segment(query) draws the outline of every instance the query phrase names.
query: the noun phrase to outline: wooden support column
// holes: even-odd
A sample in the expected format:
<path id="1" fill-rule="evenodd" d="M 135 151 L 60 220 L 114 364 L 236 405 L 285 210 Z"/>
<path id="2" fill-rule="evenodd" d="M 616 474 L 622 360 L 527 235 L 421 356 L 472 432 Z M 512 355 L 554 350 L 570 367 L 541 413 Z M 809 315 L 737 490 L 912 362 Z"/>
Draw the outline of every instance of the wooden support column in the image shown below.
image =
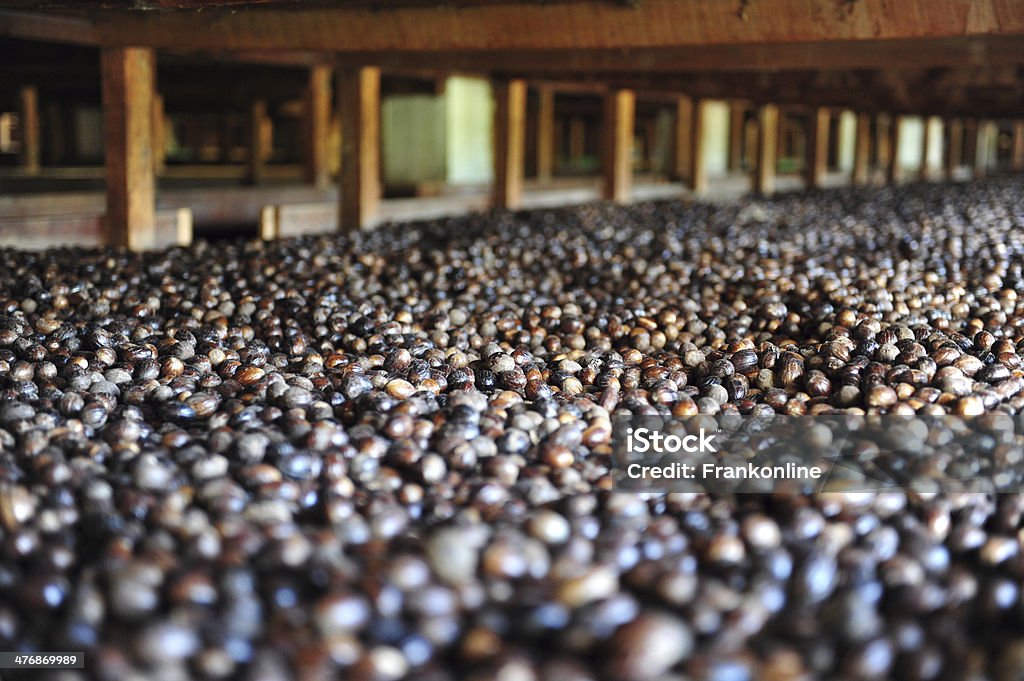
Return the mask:
<path id="1" fill-rule="evenodd" d="M 871 126 L 870 116 L 865 113 L 858 113 L 857 117 L 855 137 L 854 161 L 851 182 L 855 185 L 864 185 L 868 183 L 869 177 Z"/>
<path id="2" fill-rule="evenodd" d="M 339 226 L 341 230 L 352 231 L 371 226 L 375 223 L 378 215 L 381 194 L 380 179 L 380 70 L 377 66 L 339 70 L 337 81 L 342 122 L 340 185 L 340 215 Z"/>
<path id="3" fill-rule="evenodd" d="M 891 118 L 889 133 L 890 133 L 889 154 L 886 167 L 886 178 L 887 184 L 898 184 L 903 178 L 902 170 L 900 161 L 901 132 L 903 117 L 898 115 Z"/>
<path id="4" fill-rule="evenodd" d="M 328 162 L 328 141 L 331 112 L 331 68 L 326 65 L 315 65 L 310 70 L 306 100 L 304 140 L 305 144 L 305 162 L 304 173 L 305 181 L 319 189 L 326 188 L 330 181 Z"/>
<path id="5" fill-rule="evenodd" d="M 946 152 L 946 166 L 945 170 L 947 182 L 955 179 L 955 173 L 962 163 L 963 143 L 963 122 L 959 119 L 948 119 L 946 125 L 948 132 L 948 138 Z"/>
<path id="6" fill-rule="evenodd" d="M 494 116 L 494 181 L 493 204 L 495 208 L 512 209 L 518 208 L 521 202 L 525 163 L 526 83 L 521 79 L 502 79 L 494 82 L 493 87 L 495 103 Z"/>
<path id="7" fill-rule="evenodd" d="M 154 93 L 153 99 L 152 114 L 153 158 L 153 163 L 154 171 L 157 176 L 162 175 L 165 169 L 166 149 L 165 112 L 164 99 L 161 95 Z"/>
<path id="8" fill-rule="evenodd" d="M 259 184 L 262 180 L 265 173 L 265 163 L 267 152 L 265 146 L 264 122 L 267 117 L 267 106 L 265 100 L 254 100 L 250 106 L 248 130 L 250 139 L 249 144 L 248 169 L 247 178 L 250 184 Z"/>
<path id="9" fill-rule="evenodd" d="M 741 102 L 733 101 L 730 105 L 729 153 L 729 170 L 735 172 L 741 171 L 743 163 L 743 135 L 745 116 L 745 108 Z"/>
<path id="10" fill-rule="evenodd" d="M 674 170 L 676 178 L 686 183 L 691 180 L 691 148 L 693 141 L 693 100 L 689 97 L 679 97 L 676 101 L 676 105 L 674 157 Z"/>
<path id="11" fill-rule="evenodd" d="M 602 198 L 626 204 L 630 199 L 632 191 L 632 164 L 635 114 L 635 96 L 632 90 L 614 89 L 605 95 L 601 132 L 601 159 L 603 179 Z"/>
<path id="12" fill-rule="evenodd" d="M 923 132 L 919 176 L 921 180 L 926 180 L 930 178 L 929 157 L 929 151 L 931 144 L 931 139 L 932 135 L 931 128 L 931 118 L 928 116 L 922 116 L 923 128 Z"/>
<path id="13" fill-rule="evenodd" d="M 1024 171 L 1024 120 L 1018 120 L 1013 123 L 1012 147 L 1011 162 L 1011 169 L 1018 172 Z"/>
<path id="14" fill-rule="evenodd" d="M 989 150 L 989 137 L 990 125 L 988 120 L 978 120 L 973 129 L 974 143 L 973 168 L 975 180 L 984 178 L 988 170 Z"/>
<path id="15" fill-rule="evenodd" d="M 105 127 L 105 153 L 107 210 L 104 222 L 104 240 L 107 245 L 125 246 L 132 250 L 142 250 L 153 247 L 156 241 L 155 218 L 155 183 L 153 169 L 152 125 L 155 60 L 153 50 L 146 48 L 118 48 L 101 50 L 102 90 Z"/>
<path id="16" fill-rule="evenodd" d="M 38 173 L 40 169 L 40 131 L 38 89 L 32 85 L 22 87 L 19 92 L 20 116 L 20 141 L 19 164 L 24 172 L 32 174 Z"/>
<path id="17" fill-rule="evenodd" d="M 552 178 L 554 170 L 555 150 L 555 122 L 554 89 L 549 85 L 541 85 L 538 90 L 538 102 L 536 151 L 537 179 L 542 182 L 547 182 Z"/>
<path id="18" fill-rule="evenodd" d="M 875 167 L 880 168 L 887 171 L 891 157 L 891 146 L 892 142 L 891 131 L 891 118 L 886 114 L 878 114 L 875 119 Z"/>
<path id="19" fill-rule="evenodd" d="M 697 100 L 693 105 L 690 151 L 690 180 L 689 185 L 694 194 L 701 195 L 707 191 L 708 185 L 707 169 L 704 154 L 704 125 L 707 103 L 703 100 Z"/>
<path id="20" fill-rule="evenodd" d="M 778 159 L 779 109 L 775 104 L 763 104 L 758 111 L 759 133 L 754 182 L 754 192 L 764 196 L 769 196 L 774 193 L 776 171 Z"/>
<path id="21" fill-rule="evenodd" d="M 806 183 L 809 188 L 821 188 L 824 184 L 827 168 L 829 141 L 829 129 L 831 117 L 831 113 L 828 108 L 819 107 L 811 112 L 808 123 L 807 161 L 806 166 Z"/>

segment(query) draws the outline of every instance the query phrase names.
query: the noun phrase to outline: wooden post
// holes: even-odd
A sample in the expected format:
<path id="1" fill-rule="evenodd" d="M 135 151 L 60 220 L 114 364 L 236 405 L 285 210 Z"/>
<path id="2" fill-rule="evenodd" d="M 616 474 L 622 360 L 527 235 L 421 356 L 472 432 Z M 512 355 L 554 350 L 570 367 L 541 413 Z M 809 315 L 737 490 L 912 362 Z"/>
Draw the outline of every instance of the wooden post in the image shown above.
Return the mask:
<path id="1" fill-rule="evenodd" d="M 690 188 L 695 195 L 702 195 L 707 191 L 708 183 L 706 163 L 704 157 L 704 137 L 703 132 L 707 103 L 703 100 L 699 100 L 694 103 L 692 115 L 693 123 L 691 130 L 690 157 Z"/>
<path id="2" fill-rule="evenodd" d="M 380 69 L 375 66 L 339 70 L 337 81 L 342 122 L 340 186 L 340 212 L 339 229 L 346 231 L 352 231 L 371 226 L 377 219 L 381 193 L 380 182 Z"/>
<path id="3" fill-rule="evenodd" d="M 875 167 L 880 168 L 887 171 L 890 162 L 892 138 L 891 137 L 891 118 L 886 114 L 878 114 L 875 119 Z"/>
<path id="4" fill-rule="evenodd" d="M 826 107 L 818 107 L 809 115 L 808 131 L 806 181 L 808 188 L 821 188 L 824 184 L 827 168 L 829 141 L 829 129 L 831 117 L 831 112 Z"/>
<path id="5" fill-rule="evenodd" d="M 548 85 L 541 85 L 538 90 L 538 100 L 536 153 L 537 179 L 542 182 L 550 181 L 553 175 L 555 152 L 555 122 L 554 89 Z"/>
<path id="6" fill-rule="evenodd" d="M 755 173 L 754 192 L 764 196 L 769 196 L 774 193 L 776 170 L 778 158 L 779 110 L 777 106 L 772 104 L 763 104 L 758 111 L 759 133 Z"/>
<path id="7" fill-rule="evenodd" d="M 684 182 L 689 182 L 691 178 L 691 146 L 693 142 L 693 100 L 689 97 L 679 97 L 676 101 L 674 160 L 674 170 L 677 179 Z"/>
<path id="8" fill-rule="evenodd" d="M 889 127 L 890 142 L 886 168 L 886 178 L 887 184 L 898 184 L 902 179 L 902 170 L 900 161 L 901 132 L 903 117 L 898 115 L 892 118 Z"/>
<path id="9" fill-rule="evenodd" d="M 155 245 L 155 183 L 153 169 L 152 126 L 154 72 L 154 52 L 147 48 L 113 48 L 101 50 L 102 91 L 105 126 L 105 152 L 107 211 L 104 223 L 104 240 L 107 245 L 126 246 L 132 250 L 143 250 Z"/>
<path id="10" fill-rule="evenodd" d="M 989 121 L 985 120 L 978 120 L 973 128 L 974 144 L 973 167 L 975 179 L 981 179 L 985 177 L 988 169 L 988 160 L 989 132 L 990 128 Z"/>
<path id="11" fill-rule="evenodd" d="M 252 102 L 250 107 L 249 124 L 248 128 L 250 137 L 249 144 L 248 169 L 247 179 L 250 184 L 259 184 L 262 180 L 265 173 L 265 165 L 266 151 L 264 147 L 265 140 L 264 127 L 264 121 L 267 116 L 267 106 L 265 100 L 260 99 Z"/>
<path id="12" fill-rule="evenodd" d="M 161 95 L 154 93 L 153 99 L 152 114 L 153 158 L 154 173 L 158 176 L 164 173 L 165 167 L 166 149 L 165 112 L 164 99 Z"/>
<path id="13" fill-rule="evenodd" d="M 601 132 L 601 160 L 603 177 L 602 198 L 626 204 L 630 199 L 632 191 L 632 164 L 635 114 L 635 95 L 631 90 L 621 89 L 614 89 L 605 95 Z"/>
<path id="14" fill-rule="evenodd" d="M 963 122 L 959 119 L 948 119 L 946 126 L 948 130 L 948 139 L 946 151 L 946 177 L 947 181 L 953 181 L 957 170 L 962 163 L 963 143 Z"/>
<path id="15" fill-rule="evenodd" d="M 928 180 L 930 176 L 929 159 L 929 151 L 931 144 L 932 135 L 931 128 L 931 117 L 927 116 L 922 116 L 923 130 L 921 153 L 919 172 L 919 178 L 922 180 Z"/>
<path id="16" fill-rule="evenodd" d="M 1011 169 L 1018 172 L 1024 171 L 1024 120 L 1018 120 L 1013 123 L 1012 149 L 1011 162 Z"/>
<path id="17" fill-rule="evenodd" d="M 304 171 L 305 181 L 319 189 L 327 188 L 330 180 L 327 160 L 329 131 L 331 111 L 331 68 L 326 65 L 317 65 L 310 68 L 305 115 L 305 164 Z"/>
<path id="18" fill-rule="evenodd" d="M 745 108 L 740 101 L 732 101 L 730 105 L 729 153 L 729 170 L 735 172 L 741 171 L 743 163 L 743 132 L 745 117 Z"/>
<path id="19" fill-rule="evenodd" d="M 513 209 L 518 208 L 521 202 L 525 162 L 526 90 L 526 82 L 521 79 L 501 79 L 494 82 L 493 89 L 495 102 L 494 117 L 494 181 L 493 204 L 496 208 Z"/>
<path id="20" fill-rule="evenodd" d="M 40 169 L 40 132 L 38 90 L 35 86 L 23 86 L 19 91 L 20 109 L 20 125 L 21 131 L 20 140 L 19 163 L 24 173 L 37 174 Z"/>
<path id="21" fill-rule="evenodd" d="M 871 130 L 870 129 L 871 123 L 869 115 L 865 113 L 858 113 L 857 117 L 855 139 L 854 162 L 852 174 L 852 184 L 857 185 L 866 185 L 869 180 L 869 173 Z"/>

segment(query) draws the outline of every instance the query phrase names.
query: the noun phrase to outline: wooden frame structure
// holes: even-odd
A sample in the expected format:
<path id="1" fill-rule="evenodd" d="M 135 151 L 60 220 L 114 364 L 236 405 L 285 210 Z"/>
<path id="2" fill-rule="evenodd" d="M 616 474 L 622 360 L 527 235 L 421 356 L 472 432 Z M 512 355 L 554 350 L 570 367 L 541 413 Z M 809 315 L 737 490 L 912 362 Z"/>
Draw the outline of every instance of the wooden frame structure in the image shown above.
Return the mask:
<path id="1" fill-rule="evenodd" d="M 520 203 L 526 152 L 527 88 L 537 87 L 533 152 L 538 179 L 548 181 L 555 171 L 555 93 L 563 90 L 592 92 L 604 98 L 601 139 L 602 196 L 614 201 L 630 200 L 637 97 L 654 94 L 674 104 L 671 173 L 699 196 L 708 190 L 706 115 L 709 99 L 732 101 L 727 164 L 734 171 L 743 165 L 747 109 L 756 109 L 759 131 L 752 187 L 761 194 L 773 193 L 780 145 L 779 106 L 809 117 L 805 171 L 807 186 L 822 187 L 828 170 L 832 111 L 849 108 L 857 115 L 851 182 L 864 185 L 872 180 L 872 160 L 890 182 L 900 181 L 899 146 L 902 116 L 926 116 L 921 175 L 928 175 L 929 116 L 942 119 L 945 174 L 950 178 L 966 157 L 977 176 L 987 171 L 990 124 L 979 120 L 1008 120 L 1012 134 L 1009 167 L 1024 171 L 1024 6 L 1002 0 L 945 0 L 939 12 L 931 0 L 831 2 L 824 0 L 772 0 L 735 6 L 731 3 L 580 1 L 464 0 L 452 5 L 406 0 L 371 8 L 362 3 L 316 4 L 299 12 L 285 0 L 100 0 L 50 0 L 47 13 L 34 10 L 34 2 L 10 0 L 0 12 L 0 40 L 43 41 L 99 50 L 106 134 L 108 242 L 139 250 L 152 244 L 156 178 L 164 169 L 166 107 L 186 90 L 215 103 L 231 102 L 235 88 L 169 79 L 156 89 L 156 52 L 224 63 L 304 68 L 303 179 L 314 188 L 325 189 L 331 180 L 331 120 L 340 117 L 339 228 L 361 229 L 377 222 L 381 197 L 381 71 L 440 78 L 453 70 L 488 75 L 495 83 L 494 205 L 511 209 Z M 25 175 L 37 172 L 48 131 L 41 130 L 37 82 L 15 82 L 23 124 L 20 166 Z M 248 178 L 255 184 L 265 177 L 267 102 L 262 95 L 249 103 Z M 587 137 L 577 117 L 567 125 L 568 146 L 579 151 Z M 296 90 L 280 78 L 267 78 L 261 92 Z"/>

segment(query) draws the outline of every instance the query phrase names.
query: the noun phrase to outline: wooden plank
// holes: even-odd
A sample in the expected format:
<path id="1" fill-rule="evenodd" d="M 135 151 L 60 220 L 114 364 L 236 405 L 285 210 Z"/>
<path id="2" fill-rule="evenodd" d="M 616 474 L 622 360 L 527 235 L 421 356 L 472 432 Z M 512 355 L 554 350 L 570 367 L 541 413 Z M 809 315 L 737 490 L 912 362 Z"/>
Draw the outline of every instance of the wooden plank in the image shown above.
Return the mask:
<path id="1" fill-rule="evenodd" d="M 525 162 L 526 90 L 526 81 L 519 79 L 494 81 L 493 88 L 495 106 L 493 139 L 494 143 L 494 174 L 493 203 L 494 207 L 504 209 L 514 209 L 519 208 L 522 196 Z"/>
<path id="2" fill-rule="evenodd" d="M 38 94 L 37 86 L 30 85 L 20 88 L 19 95 L 20 135 L 19 164 L 24 172 L 30 174 L 37 174 L 40 169 L 40 128 Z"/>
<path id="3" fill-rule="evenodd" d="M 318 188 L 325 188 L 331 182 L 328 162 L 328 153 L 331 110 L 331 86 L 332 74 L 331 67 L 324 65 L 317 65 L 310 68 L 305 117 L 305 163 L 304 170 L 306 182 Z"/>
<path id="4" fill-rule="evenodd" d="M 249 111 L 248 129 L 249 135 L 249 150 L 247 165 L 247 181 L 251 184 L 258 184 L 264 179 L 267 151 L 266 146 L 265 121 L 267 117 L 267 102 L 262 99 L 257 99 L 251 103 Z"/>
<path id="5" fill-rule="evenodd" d="M 342 156 L 340 174 L 340 201 L 339 228 L 348 231 L 357 230 L 373 225 L 377 218 L 381 193 L 380 186 L 380 69 L 376 67 L 362 67 L 355 69 L 343 69 L 338 72 L 337 80 L 342 120 Z"/>
<path id="6" fill-rule="evenodd" d="M 728 168 L 732 171 L 741 171 L 743 162 L 743 133 L 745 118 L 745 107 L 741 102 L 734 101 L 729 103 L 730 108 L 729 139 L 729 153 Z"/>
<path id="7" fill-rule="evenodd" d="M 892 117 L 889 129 L 889 133 L 891 137 L 891 141 L 889 147 L 889 155 L 887 159 L 886 172 L 886 180 L 888 184 L 897 184 L 903 180 L 903 172 L 900 160 L 900 150 L 902 138 L 902 131 L 904 120 L 904 116 L 899 115 Z"/>
<path id="8" fill-rule="evenodd" d="M 851 180 L 854 185 L 864 185 L 868 183 L 869 177 L 871 130 L 870 116 L 863 112 L 857 114 L 856 130 L 855 135 L 854 163 Z"/>
<path id="9" fill-rule="evenodd" d="M 808 117 L 808 130 L 806 179 L 807 185 L 811 188 L 819 188 L 823 187 L 828 168 L 829 131 L 831 119 L 831 111 L 825 107 L 817 107 Z"/>
<path id="10" fill-rule="evenodd" d="M 674 171 L 676 179 L 684 182 L 689 182 L 691 175 L 691 146 L 693 142 L 693 101 L 689 96 L 676 98 L 676 109 L 674 135 Z"/>
<path id="11" fill-rule="evenodd" d="M 299 11 L 282 8 L 242 11 L 224 8 L 201 12 L 99 12 L 93 15 L 96 33 L 104 44 L 123 45 L 129 40 L 159 48 L 187 47 L 196 50 L 317 50 L 326 52 L 472 50 L 598 49 L 619 51 L 635 48 L 695 45 L 792 44 L 833 40 L 852 41 L 1024 34 L 1024 5 L 1006 0 L 943 0 L 938 8 L 933 0 L 859 0 L 838 11 L 827 11 L 803 0 L 776 0 L 746 3 L 740 13 L 733 2 L 694 3 L 690 0 L 665 0 L 640 3 L 524 3 L 402 7 L 356 5 L 344 7 L 319 5 Z"/>
<path id="12" fill-rule="evenodd" d="M 106 217 L 100 204 L 92 210 L 66 214 L 28 214 L 6 218 L 0 222 L 0 246 L 12 246 L 22 248 L 46 248 L 75 245 L 96 247 L 104 244 Z M 160 248 L 191 245 L 193 238 L 193 225 L 191 209 L 184 207 L 156 211 L 154 215 L 154 229 L 155 235 L 152 248 Z"/>
<path id="13" fill-rule="evenodd" d="M 155 180 L 153 170 L 152 122 L 154 70 L 154 52 L 146 48 L 113 48 L 101 52 L 101 69 L 103 77 L 103 103 L 105 124 L 107 208 L 104 236 L 105 243 L 137 250 L 152 248 L 155 242 Z"/>
<path id="14" fill-rule="evenodd" d="M 626 204 L 631 200 L 632 190 L 632 169 L 635 114 L 635 94 L 629 90 L 614 90 L 605 95 L 601 132 L 602 195 L 604 199 Z"/>
<path id="15" fill-rule="evenodd" d="M 555 157 L 555 110 L 554 105 L 555 91 L 551 85 L 540 85 L 537 90 L 538 97 L 536 155 L 537 177 L 538 181 L 549 181 L 553 176 Z"/>
<path id="16" fill-rule="evenodd" d="M 947 181 L 952 181 L 955 177 L 955 173 L 962 163 L 962 157 L 964 140 L 963 137 L 964 130 L 963 121 L 959 119 L 948 119 L 945 126 L 948 130 L 948 135 L 947 146 L 945 151 L 946 165 L 946 177 Z"/>
<path id="17" fill-rule="evenodd" d="M 1013 122 L 1012 148 L 1011 157 L 1011 169 L 1017 172 L 1024 171 L 1024 120 L 1017 120 Z"/>
<path id="18" fill-rule="evenodd" d="M 690 159 L 689 163 L 690 169 L 689 187 L 694 194 L 699 196 L 705 194 L 708 188 L 708 179 L 704 148 L 705 144 L 704 135 L 704 124 L 706 117 L 707 102 L 703 100 L 697 100 L 693 104 L 690 149 Z"/>
<path id="19" fill-rule="evenodd" d="M 759 132 L 754 183 L 754 190 L 758 195 L 769 196 L 775 192 L 775 179 L 778 156 L 779 108 L 773 104 L 765 104 L 760 107 L 758 111 Z"/>

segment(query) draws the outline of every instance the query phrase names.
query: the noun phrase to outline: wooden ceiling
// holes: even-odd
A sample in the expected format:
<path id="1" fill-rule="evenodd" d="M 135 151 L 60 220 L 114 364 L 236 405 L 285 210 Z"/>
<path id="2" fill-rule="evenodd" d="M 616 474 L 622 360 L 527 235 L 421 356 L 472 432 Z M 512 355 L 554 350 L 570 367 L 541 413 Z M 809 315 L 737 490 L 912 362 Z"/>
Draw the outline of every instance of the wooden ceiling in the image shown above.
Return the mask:
<path id="1" fill-rule="evenodd" d="M 325 62 L 343 66 L 375 64 L 392 71 L 470 72 L 636 88 L 643 91 L 845 107 L 893 112 L 1005 116 L 1024 115 L 1024 2 L 1018 0 L 646 0 L 612 1 L 405 0 L 374 2 L 365 0 L 45 0 L 0 0 L 0 38 L 37 40 L 93 46 L 150 46 L 162 51 L 204 59 L 298 66 Z"/>

